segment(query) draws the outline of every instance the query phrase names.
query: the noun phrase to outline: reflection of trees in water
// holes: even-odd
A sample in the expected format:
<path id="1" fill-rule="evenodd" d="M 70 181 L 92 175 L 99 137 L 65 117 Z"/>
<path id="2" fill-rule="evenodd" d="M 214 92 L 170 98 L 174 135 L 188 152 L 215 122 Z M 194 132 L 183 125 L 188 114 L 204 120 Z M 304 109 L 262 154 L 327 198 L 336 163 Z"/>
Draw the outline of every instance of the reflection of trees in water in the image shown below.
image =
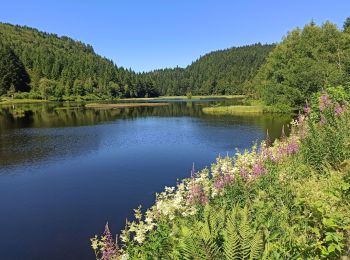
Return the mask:
<path id="1" fill-rule="evenodd" d="M 289 133 L 288 125 L 291 119 L 291 115 L 274 115 L 270 114 L 250 115 L 235 115 L 223 116 L 207 115 L 202 112 L 202 107 L 208 104 L 195 103 L 189 102 L 187 103 L 173 104 L 163 107 L 142 107 L 125 109 L 120 112 L 120 118 L 128 119 L 132 119 L 149 116 L 160 117 L 173 117 L 186 116 L 199 118 L 207 123 L 207 124 L 215 126 L 228 126 L 236 124 L 245 125 L 256 125 L 262 128 L 265 133 L 269 131 L 270 138 L 274 139 L 280 137 L 283 125 L 285 128 L 285 134 Z"/>
<path id="2" fill-rule="evenodd" d="M 289 124 L 292 118 L 290 115 L 286 115 L 260 114 L 262 115 L 256 114 L 258 115 L 240 115 L 218 116 L 210 116 L 204 115 L 205 120 L 207 120 L 209 124 L 212 124 L 216 125 L 221 124 L 226 125 L 230 124 L 232 125 L 236 124 L 243 125 L 254 125 L 259 127 L 267 134 L 267 130 L 271 139 L 273 140 L 281 136 L 283 126 L 284 126 L 285 134 L 288 135 L 290 131 Z"/>
<path id="3" fill-rule="evenodd" d="M 50 103 L 43 105 L 21 105 L 20 108 L 25 111 L 23 117 L 18 117 L 13 113 L 17 107 L 9 106 L 0 110 L 0 165 L 12 165 L 20 163 L 42 160 L 50 157 L 71 156 L 76 156 L 98 148 L 100 140 L 100 135 L 96 134 L 95 129 L 85 128 L 78 130 L 71 128 L 55 128 L 65 126 L 79 126 L 96 124 L 98 122 L 111 120 L 116 117 L 117 111 L 86 111 L 79 108 L 70 110 L 64 109 L 54 109 L 58 106 Z M 8 131 L 11 129 L 15 131 Z"/>
<path id="4" fill-rule="evenodd" d="M 206 115 L 202 113 L 202 107 L 214 103 L 212 102 L 181 102 L 177 103 L 171 103 L 167 106 L 155 107 L 141 107 L 114 109 L 105 110 L 101 109 L 84 109 L 80 104 L 40 104 L 22 105 L 14 107 L 10 106 L 0 109 L 0 133 L 7 129 L 13 129 L 33 127 L 38 128 L 63 127 L 68 127 L 88 125 L 93 125 L 102 122 L 112 121 L 118 119 L 133 119 L 150 116 L 157 117 L 177 117 L 181 116 L 198 117 L 210 124 L 216 125 L 228 123 L 251 124 L 260 126 L 265 131 L 268 129 L 272 137 L 276 137 L 280 135 L 282 126 L 288 124 L 291 118 L 290 116 L 272 115 L 252 115 L 236 116 L 238 115 L 224 116 Z M 17 116 L 16 111 L 19 107 L 20 111 L 24 111 L 23 116 Z"/>
<path id="5" fill-rule="evenodd" d="M 30 106 L 21 106 L 21 109 L 24 110 L 24 115 L 19 117 L 15 115 L 15 109 L 11 107 L 6 107 L 0 110 L 0 130 L 9 129 L 25 128 L 32 127 L 39 128 L 62 127 L 67 127 L 89 125 L 93 125 L 100 122 L 113 120 L 119 116 L 120 111 L 116 110 L 95 110 L 85 109 L 77 107 L 70 109 L 69 108 L 55 105 L 32 105 Z"/>
<path id="6" fill-rule="evenodd" d="M 28 161 L 44 159 L 52 156 L 77 155 L 98 147 L 99 143 L 99 135 L 94 128 L 84 128 L 78 131 L 73 128 L 59 128 L 62 127 L 70 127 L 90 125 L 121 119 L 126 119 L 131 120 L 144 117 L 181 117 L 185 116 L 198 118 L 207 125 L 218 127 L 230 127 L 234 125 L 252 125 L 259 126 L 265 133 L 268 128 L 271 139 L 281 136 L 282 125 L 286 125 L 291 120 L 290 116 L 263 115 L 251 116 L 218 116 L 206 115 L 202 113 L 202 107 L 213 103 L 189 102 L 181 102 L 179 103 L 171 103 L 167 106 L 155 107 L 141 107 L 103 110 L 85 109 L 78 104 L 63 104 L 59 103 L 39 104 L 32 104 L 3 107 L 0 111 L 0 165 L 14 164 Z M 20 117 L 16 112 L 17 109 L 24 111 Z M 12 129 L 16 129 L 16 131 L 8 131 Z"/>
<path id="7" fill-rule="evenodd" d="M 60 157 L 65 156 L 72 157 L 77 156 L 98 148 L 100 141 L 100 135 L 96 134 L 93 129 L 85 128 L 79 130 L 66 128 L 46 129 L 26 128 L 28 129 L 20 129 L 17 131 L 11 131 L 1 134 L 0 135 L 0 165 L 13 165 L 17 164 L 43 160 L 52 157 Z"/>
<path id="8" fill-rule="evenodd" d="M 34 127 L 40 128 L 43 127 L 63 127 L 88 125 L 92 125 L 100 122 L 109 121 L 117 119 L 132 119 L 149 116 L 170 117 L 186 116 L 197 117 L 202 117 L 209 118 L 210 116 L 203 115 L 201 107 L 213 104 L 226 104 L 230 101 L 214 101 L 210 102 L 170 102 L 168 106 L 123 108 L 106 110 L 100 109 L 84 109 L 82 104 L 76 103 L 69 104 L 65 103 L 28 104 L 24 104 L 12 106 L 7 106 L 0 108 L 0 130 L 15 128 Z M 24 111 L 18 116 L 17 110 Z"/>
<path id="9" fill-rule="evenodd" d="M 88 125 L 93 125 L 102 122 L 111 121 L 117 119 L 135 119 L 140 117 L 153 116 L 169 117 L 184 116 L 202 116 L 201 107 L 196 104 L 182 102 L 184 103 L 176 104 L 173 103 L 167 106 L 155 107 L 143 107 L 127 108 L 103 110 L 104 109 L 86 109 L 73 105 L 73 107 L 65 106 L 61 104 L 45 104 L 12 106 L 4 107 L 0 110 L 0 130 L 11 129 L 34 127 L 38 128 L 55 127 L 66 127 Z M 19 108 L 24 111 L 23 116 L 17 116 L 15 111 Z"/>

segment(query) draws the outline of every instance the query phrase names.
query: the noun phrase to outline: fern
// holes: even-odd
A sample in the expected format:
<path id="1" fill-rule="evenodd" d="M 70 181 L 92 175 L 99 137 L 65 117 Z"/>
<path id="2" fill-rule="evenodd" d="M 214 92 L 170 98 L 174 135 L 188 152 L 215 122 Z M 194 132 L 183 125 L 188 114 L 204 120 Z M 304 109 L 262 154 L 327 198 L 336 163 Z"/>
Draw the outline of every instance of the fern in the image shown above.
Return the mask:
<path id="1" fill-rule="evenodd" d="M 225 233 L 224 231 L 224 242 L 223 249 L 225 257 L 230 260 L 237 259 L 241 259 L 241 258 L 240 237 L 239 237 L 236 225 L 237 224 L 236 217 L 234 216 L 230 216 L 227 221 Z"/>
<path id="2" fill-rule="evenodd" d="M 217 244 L 215 238 L 211 236 L 210 230 L 207 223 L 197 223 L 193 228 L 194 232 L 186 235 L 183 240 L 182 253 L 183 259 L 207 259 L 209 260 L 220 259 L 220 248 Z"/>
<path id="3" fill-rule="evenodd" d="M 232 215 L 228 217 L 224 234 L 224 254 L 227 260 L 238 259 L 248 259 L 252 260 L 261 258 L 263 250 L 263 239 L 260 231 L 255 232 L 255 231 L 250 225 L 249 212 L 247 207 L 242 209 L 237 206 L 232 210 Z"/>
<path id="4" fill-rule="evenodd" d="M 203 214 L 203 221 L 196 222 L 191 228 L 192 232 L 188 232 L 184 235 L 182 251 L 182 255 L 184 259 L 206 259 L 211 260 L 222 259 L 221 249 L 219 241 L 220 239 L 220 232 L 224 225 L 224 215 L 222 210 L 216 212 L 212 210 L 208 207 L 205 206 Z"/>
<path id="5" fill-rule="evenodd" d="M 242 254 L 242 258 L 244 259 L 248 259 L 250 258 L 251 240 L 253 236 L 248 220 L 248 211 L 246 207 L 242 210 L 240 225 L 239 226 L 238 232 L 239 231 L 241 246 Z"/>
<path id="6" fill-rule="evenodd" d="M 250 260 L 259 259 L 262 257 L 263 249 L 263 239 L 260 231 L 258 231 L 254 236 L 251 242 L 250 250 L 250 254 L 249 258 Z"/>
<path id="7" fill-rule="evenodd" d="M 187 260 L 196 260 L 203 259 L 204 255 L 202 251 L 203 251 L 200 245 L 193 235 L 194 234 L 188 234 L 182 241 L 183 243 L 181 253 L 183 259 Z"/>
<path id="8" fill-rule="evenodd" d="M 238 206 L 234 208 L 228 217 L 225 216 L 224 209 L 217 210 L 206 206 L 203 212 L 203 221 L 194 221 L 190 227 L 184 228 L 182 243 L 181 257 L 184 259 L 190 259 L 194 260 L 201 259 L 213 260 L 220 259 L 226 259 L 230 260 L 243 259 L 252 260 L 261 258 L 264 250 L 264 246 L 262 233 L 260 231 L 256 231 L 250 224 L 249 211 L 247 207 L 242 209 Z"/>

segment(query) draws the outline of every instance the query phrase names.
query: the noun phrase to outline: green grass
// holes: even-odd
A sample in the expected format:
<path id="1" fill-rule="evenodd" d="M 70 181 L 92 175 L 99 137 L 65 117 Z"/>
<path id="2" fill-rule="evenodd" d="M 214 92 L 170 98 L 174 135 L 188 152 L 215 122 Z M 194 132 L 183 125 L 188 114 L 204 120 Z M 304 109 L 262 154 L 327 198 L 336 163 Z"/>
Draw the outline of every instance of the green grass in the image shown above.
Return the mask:
<path id="1" fill-rule="evenodd" d="M 252 114 L 273 113 L 282 113 L 287 114 L 292 113 L 295 109 L 291 108 L 288 106 L 283 106 L 279 105 L 271 106 L 264 105 L 261 101 L 253 101 L 248 101 L 250 102 L 246 105 L 238 105 L 224 106 L 220 106 L 206 107 L 202 109 L 203 113 L 207 114 L 224 115 L 237 115 Z"/>
<path id="2" fill-rule="evenodd" d="M 35 99 L 18 99 L 4 98 L 0 98 L 0 105 L 15 104 L 33 103 L 41 103 L 48 102 L 47 100 Z"/>
<path id="3" fill-rule="evenodd" d="M 243 114 L 247 113 L 252 114 L 259 114 L 264 113 L 265 109 L 265 107 L 263 106 L 249 106 L 239 105 L 237 106 L 225 106 L 211 107 L 207 107 L 203 108 L 203 112 L 206 114 L 229 115 L 232 114 Z"/>
<path id="4" fill-rule="evenodd" d="M 90 103 L 85 105 L 86 108 L 105 109 L 123 108 L 136 107 L 150 107 L 161 106 L 165 106 L 169 104 L 167 103 L 117 103 L 113 104 L 95 103 Z"/>

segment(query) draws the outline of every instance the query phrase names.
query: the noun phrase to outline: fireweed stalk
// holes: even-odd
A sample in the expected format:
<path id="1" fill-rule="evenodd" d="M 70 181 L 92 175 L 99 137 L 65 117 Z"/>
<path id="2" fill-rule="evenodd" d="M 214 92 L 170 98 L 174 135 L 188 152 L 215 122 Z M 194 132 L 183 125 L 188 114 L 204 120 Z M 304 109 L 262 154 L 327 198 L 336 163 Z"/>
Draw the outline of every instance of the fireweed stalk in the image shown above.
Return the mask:
<path id="1" fill-rule="evenodd" d="M 234 157 L 218 157 L 210 169 L 206 168 L 196 173 L 193 166 L 191 173 L 191 177 L 183 180 L 178 183 L 176 187 L 165 187 L 164 191 L 156 195 L 156 203 L 143 214 L 140 207 L 135 210 L 135 220 L 131 222 L 127 222 L 125 229 L 121 232 L 120 239 L 125 246 L 136 244 L 141 245 L 145 240 L 149 232 L 157 228 L 158 223 L 162 220 L 163 222 L 172 223 L 176 216 L 186 217 L 196 214 L 201 207 L 210 202 L 210 199 L 224 194 L 226 188 L 233 184 L 239 178 L 247 183 L 253 182 L 258 178 L 268 173 L 266 168 L 267 164 L 278 164 L 299 151 L 301 142 L 308 134 L 308 117 L 312 112 L 308 104 L 304 109 L 305 114 L 300 114 L 297 119 L 291 122 L 291 132 L 289 137 L 284 137 L 274 142 L 271 146 L 268 138 L 259 145 L 254 145 L 251 150 L 237 151 Z M 127 255 L 122 246 L 119 250 L 109 242 L 111 238 L 108 232 L 99 241 L 96 236 L 91 240 L 93 249 L 102 252 L 102 259 L 115 259 L 113 258 L 104 258 L 110 255 L 110 252 L 114 252 L 117 259 L 126 259 Z M 320 109 L 321 113 L 320 124 L 326 124 L 326 120 L 322 120 L 323 112 L 332 105 L 332 101 L 326 93 L 320 97 Z M 347 105 L 334 105 L 334 115 L 339 116 L 347 110 Z M 96 253 L 97 257 L 101 253 Z M 282 135 L 284 135 L 284 129 Z"/>

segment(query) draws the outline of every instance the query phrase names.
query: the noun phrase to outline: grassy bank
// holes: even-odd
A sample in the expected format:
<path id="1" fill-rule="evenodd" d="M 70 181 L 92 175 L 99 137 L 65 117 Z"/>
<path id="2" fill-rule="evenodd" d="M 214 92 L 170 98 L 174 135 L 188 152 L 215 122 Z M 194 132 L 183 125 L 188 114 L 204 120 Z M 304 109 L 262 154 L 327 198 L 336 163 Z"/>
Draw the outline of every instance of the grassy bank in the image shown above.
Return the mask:
<path id="1" fill-rule="evenodd" d="M 264 105 L 261 101 L 257 100 L 249 100 L 244 102 L 248 105 L 238 105 L 222 106 L 218 106 L 206 107 L 201 110 L 206 114 L 217 115 L 238 115 L 250 114 L 273 113 L 291 113 L 296 109 L 293 109 L 288 106 L 281 105 L 269 106 Z"/>
<path id="2" fill-rule="evenodd" d="M 350 256 L 350 115 L 346 102 L 333 102 L 326 93 L 316 101 L 320 103 L 305 108 L 306 114 L 292 122 L 291 134 L 288 138 L 283 136 L 272 145 L 267 140 L 249 150 L 239 152 L 233 157 L 218 158 L 210 168 L 199 171 L 192 170 L 191 178 L 182 180 L 176 187 L 166 187 L 164 192 L 157 195 L 155 204 L 142 214 L 141 208 L 135 209 L 135 220 L 127 223 L 126 227 L 118 238 L 120 242 L 117 247 L 107 224 L 102 239 L 96 237 L 91 240 L 97 259 L 323 259 L 338 259 Z"/>
<path id="3" fill-rule="evenodd" d="M 264 113 L 264 107 L 262 106 L 246 106 L 241 105 L 237 106 L 226 106 L 210 107 L 206 107 L 201 110 L 206 114 L 225 115 L 238 115 L 247 113 L 252 114 L 259 114 Z"/>
<path id="4" fill-rule="evenodd" d="M 103 109 L 109 109 L 122 108 L 141 107 L 148 107 L 165 106 L 170 104 L 168 103 L 115 103 L 111 104 L 95 103 L 90 103 L 85 105 L 86 108 Z"/>
<path id="5" fill-rule="evenodd" d="M 48 102 L 47 100 L 37 99 L 18 99 L 4 98 L 0 98 L 0 105 L 4 105 L 19 104 L 39 103 L 43 103 Z"/>

